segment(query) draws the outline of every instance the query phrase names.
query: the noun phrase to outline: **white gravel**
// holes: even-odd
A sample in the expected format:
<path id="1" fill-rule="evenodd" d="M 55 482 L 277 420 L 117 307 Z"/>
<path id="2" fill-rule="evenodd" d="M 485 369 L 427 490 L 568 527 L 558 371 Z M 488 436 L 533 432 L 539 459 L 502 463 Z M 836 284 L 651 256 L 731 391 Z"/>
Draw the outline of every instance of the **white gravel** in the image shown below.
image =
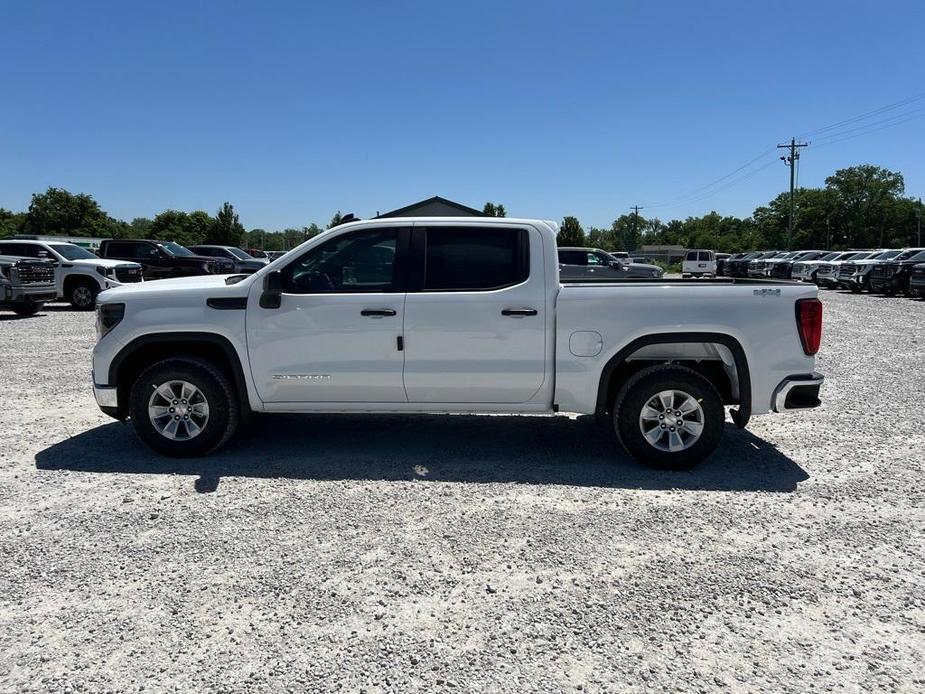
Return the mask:
<path id="1" fill-rule="evenodd" d="M 689 473 L 652 472 L 619 454 L 611 434 L 584 417 L 330 416 L 261 418 L 224 453 L 199 461 L 160 460 L 140 445 L 130 428 L 99 413 L 88 387 L 94 316 L 54 306 L 31 320 L 0 315 L 0 361 L 4 394 L 0 422 L 0 692 L 37 692 L 590 691 L 925 691 L 925 364 L 925 302 L 825 292 L 826 330 L 818 368 L 828 375 L 822 408 L 808 413 L 755 418 L 748 433 L 729 428 L 717 456 Z"/>

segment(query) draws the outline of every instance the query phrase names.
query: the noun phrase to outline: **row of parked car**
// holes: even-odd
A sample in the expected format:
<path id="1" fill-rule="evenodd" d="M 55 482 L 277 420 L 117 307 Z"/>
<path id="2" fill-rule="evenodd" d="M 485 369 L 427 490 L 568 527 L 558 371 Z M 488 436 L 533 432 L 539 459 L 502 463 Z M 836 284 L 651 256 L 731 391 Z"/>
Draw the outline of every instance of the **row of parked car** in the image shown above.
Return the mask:
<path id="1" fill-rule="evenodd" d="M 735 254 L 717 261 L 716 275 L 733 277 L 789 279 L 816 283 L 819 287 L 848 289 L 856 293 L 864 291 L 888 295 L 902 293 L 908 296 L 925 296 L 925 248 L 906 248 L 902 249 L 888 249 L 836 251 L 811 250 L 797 251 L 757 251 Z"/>
<path id="2" fill-rule="evenodd" d="M 97 296 L 101 291 L 126 284 L 149 280 L 211 274 L 251 274 L 273 260 L 262 250 L 263 257 L 256 257 L 236 247 L 216 245 L 183 246 L 174 242 L 140 239 L 115 239 L 102 241 L 96 253 L 72 243 L 25 237 L 0 240 L 0 306 L 27 317 L 40 310 L 45 302 L 61 299 L 69 301 L 73 307 L 82 310 L 93 310 Z"/>

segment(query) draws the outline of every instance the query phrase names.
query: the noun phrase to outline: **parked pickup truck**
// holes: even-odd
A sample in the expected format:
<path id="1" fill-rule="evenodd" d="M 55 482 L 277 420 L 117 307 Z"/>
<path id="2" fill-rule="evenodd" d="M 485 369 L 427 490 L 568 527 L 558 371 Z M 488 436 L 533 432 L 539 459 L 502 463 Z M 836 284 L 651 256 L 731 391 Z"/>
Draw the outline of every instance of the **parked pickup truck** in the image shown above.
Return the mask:
<path id="1" fill-rule="evenodd" d="M 32 315 L 41 309 L 45 302 L 56 299 L 54 267 L 51 262 L 44 260 L 35 260 L 9 256 L 0 256 L 0 309 L 8 309 L 23 317 Z"/>
<path id="2" fill-rule="evenodd" d="M 231 260 L 201 255 L 197 255 L 185 247 L 174 242 L 142 239 L 114 239 L 101 241 L 99 252 L 100 258 L 134 261 L 142 266 L 144 279 L 151 280 L 211 274 L 231 274 L 234 270 L 234 264 Z"/>
<path id="3" fill-rule="evenodd" d="M 0 240 L 0 254 L 24 258 L 36 258 L 49 261 L 53 265 L 57 298 L 68 300 L 75 309 L 91 311 L 98 292 L 124 284 L 142 281 L 141 266 L 136 263 L 101 259 L 88 250 L 71 243 L 21 238 Z"/>
<path id="4" fill-rule="evenodd" d="M 392 218 L 342 224 L 314 238 L 252 275 L 190 277 L 128 286 L 102 293 L 98 303 L 98 340 L 93 353 L 94 393 L 101 410 L 118 419 L 130 418 L 139 437 L 157 452 L 174 456 L 202 455 L 222 447 L 248 412 L 478 412 L 528 414 L 568 411 L 610 420 L 628 453 L 657 467 L 685 467 L 704 459 L 718 446 L 728 405 L 736 425 L 745 427 L 751 415 L 817 406 L 823 377 L 813 369 L 821 337 L 822 311 L 816 287 L 763 280 L 703 280 L 661 279 L 560 281 L 554 222 L 499 218 Z"/>

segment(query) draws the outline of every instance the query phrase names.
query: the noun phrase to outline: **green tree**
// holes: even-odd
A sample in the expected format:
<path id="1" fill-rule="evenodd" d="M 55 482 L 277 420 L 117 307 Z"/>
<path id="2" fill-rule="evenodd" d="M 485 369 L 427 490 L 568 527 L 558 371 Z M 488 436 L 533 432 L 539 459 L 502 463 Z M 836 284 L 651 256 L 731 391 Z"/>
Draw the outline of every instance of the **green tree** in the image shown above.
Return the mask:
<path id="1" fill-rule="evenodd" d="M 21 232 L 25 223 L 26 217 L 26 213 L 16 213 L 0 207 L 0 238 L 6 238 L 12 236 Z"/>
<path id="2" fill-rule="evenodd" d="M 49 235 L 86 236 L 109 236 L 117 222 L 106 215 L 92 197 L 86 194 L 74 194 L 62 189 L 51 187 L 44 193 L 33 194 L 23 227 L 23 231 L 30 234 Z"/>
<path id="3" fill-rule="evenodd" d="M 151 230 L 153 223 L 152 219 L 144 217 L 137 217 L 133 219 L 129 225 L 133 237 L 140 238 L 152 238 L 150 229 Z"/>
<path id="4" fill-rule="evenodd" d="M 557 246 L 585 246 L 585 233 L 577 218 L 573 216 L 566 216 L 563 221 L 557 236 Z"/>
<path id="5" fill-rule="evenodd" d="M 231 203 L 225 202 L 212 220 L 206 237 L 207 243 L 231 246 L 237 246 L 241 243 L 245 230 Z"/>
<path id="6" fill-rule="evenodd" d="M 826 186 L 838 196 L 841 223 L 845 231 L 844 235 L 849 245 L 879 247 L 884 246 L 886 231 L 890 225 L 889 212 L 895 212 L 895 202 L 906 192 L 902 174 L 877 166 L 866 164 L 838 170 L 825 179 Z"/>
<path id="7" fill-rule="evenodd" d="M 343 218 L 344 216 L 339 209 L 333 216 L 328 225 L 327 229 L 333 228 L 343 223 Z"/>
<path id="8" fill-rule="evenodd" d="M 483 208 L 483 213 L 488 216 L 497 217 L 506 217 L 506 210 L 503 204 L 496 204 L 492 202 L 486 202 Z"/>
<path id="9" fill-rule="evenodd" d="M 317 223 L 312 222 L 309 226 L 302 228 L 303 240 L 307 240 L 314 237 L 318 235 L 324 231 Z"/>

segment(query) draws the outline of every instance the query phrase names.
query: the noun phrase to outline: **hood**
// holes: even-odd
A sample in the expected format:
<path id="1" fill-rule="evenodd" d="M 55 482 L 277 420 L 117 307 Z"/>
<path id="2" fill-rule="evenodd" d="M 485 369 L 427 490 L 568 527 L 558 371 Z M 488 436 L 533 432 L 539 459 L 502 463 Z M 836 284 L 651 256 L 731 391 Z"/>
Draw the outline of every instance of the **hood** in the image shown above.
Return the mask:
<path id="1" fill-rule="evenodd" d="M 629 268 L 634 269 L 655 270 L 662 271 L 661 267 L 655 265 L 640 263 L 629 263 L 628 266 Z"/>
<path id="2" fill-rule="evenodd" d="M 237 264 L 241 266 L 249 269 L 258 270 L 269 263 L 264 259 L 252 259 L 250 260 L 240 260 Z"/>
<path id="3" fill-rule="evenodd" d="M 134 267 L 142 267 L 137 263 L 132 261 L 97 258 L 97 259 L 64 260 L 62 264 L 72 265 L 76 267 L 85 267 L 92 268 L 99 267 L 110 268 L 131 266 Z"/>
<path id="4" fill-rule="evenodd" d="M 133 295 L 143 295 L 148 296 L 188 290 L 208 290 L 214 288 L 226 289 L 233 286 L 241 290 L 241 295 L 246 295 L 249 283 L 246 279 L 232 285 L 226 283 L 227 275 L 199 275 L 195 276 L 156 280 L 123 285 L 103 292 L 99 295 L 102 301 L 118 301 L 123 298 L 129 298 Z"/>

